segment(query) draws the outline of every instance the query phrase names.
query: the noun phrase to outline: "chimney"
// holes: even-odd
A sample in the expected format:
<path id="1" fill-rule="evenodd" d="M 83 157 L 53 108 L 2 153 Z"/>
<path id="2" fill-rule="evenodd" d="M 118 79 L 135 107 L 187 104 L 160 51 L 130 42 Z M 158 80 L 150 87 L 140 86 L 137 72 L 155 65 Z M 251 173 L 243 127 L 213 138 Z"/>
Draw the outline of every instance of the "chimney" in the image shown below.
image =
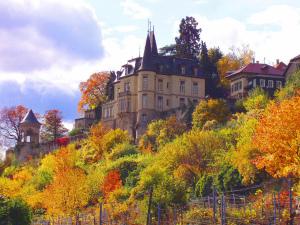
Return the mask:
<path id="1" fill-rule="evenodd" d="M 259 64 L 259 61 L 256 61 L 256 64 Z"/>
<path id="2" fill-rule="evenodd" d="M 276 63 L 278 66 L 280 62 L 279 59 L 276 59 Z"/>
<path id="3" fill-rule="evenodd" d="M 255 63 L 255 58 L 253 56 L 252 61 L 252 63 Z"/>

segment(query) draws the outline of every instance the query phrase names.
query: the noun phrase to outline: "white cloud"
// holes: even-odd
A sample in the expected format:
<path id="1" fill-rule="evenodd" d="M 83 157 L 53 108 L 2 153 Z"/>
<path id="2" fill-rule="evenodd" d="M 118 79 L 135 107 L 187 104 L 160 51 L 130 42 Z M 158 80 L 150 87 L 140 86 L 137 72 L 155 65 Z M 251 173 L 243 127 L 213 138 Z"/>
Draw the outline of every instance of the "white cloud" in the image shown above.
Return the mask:
<path id="1" fill-rule="evenodd" d="M 21 1 L 14 0 L 10 1 L 0 1 L 0 71 L 14 71 L 29 72 L 49 68 L 55 65 L 66 67 L 71 66 L 76 63 L 93 60 L 100 59 L 103 54 L 103 48 L 101 44 L 101 33 L 100 26 L 92 8 L 80 0 L 69 1 L 49 0 L 25 0 Z"/>
<path id="2" fill-rule="evenodd" d="M 146 19 L 152 16 L 150 15 L 152 14 L 150 10 L 144 7 L 139 4 L 134 0 L 124 0 L 121 3 L 122 8 L 123 6 L 123 13 L 128 16 L 132 17 L 134 19 Z"/>
<path id="3" fill-rule="evenodd" d="M 208 0 L 194 0 L 192 1 L 196 4 L 204 4 L 208 3 Z"/>
<path id="4" fill-rule="evenodd" d="M 256 59 L 260 61 L 264 61 L 271 64 L 275 62 L 277 58 L 287 63 L 288 63 L 289 59 L 299 54 L 300 48 L 298 44 L 300 39 L 300 9 L 285 5 L 275 5 L 254 14 L 247 18 L 245 22 L 229 17 L 217 19 L 211 19 L 198 15 L 194 15 L 202 28 L 201 38 L 205 41 L 209 47 L 218 46 L 225 52 L 233 45 L 238 46 L 245 44 L 249 44 L 250 48 L 255 51 Z"/>

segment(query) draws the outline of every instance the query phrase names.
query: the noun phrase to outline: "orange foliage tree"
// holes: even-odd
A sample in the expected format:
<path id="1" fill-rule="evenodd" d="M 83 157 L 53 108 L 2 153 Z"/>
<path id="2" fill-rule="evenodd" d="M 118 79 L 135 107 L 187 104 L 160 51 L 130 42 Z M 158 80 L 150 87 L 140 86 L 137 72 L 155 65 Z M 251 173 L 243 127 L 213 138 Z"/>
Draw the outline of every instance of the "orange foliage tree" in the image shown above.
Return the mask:
<path id="1" fill-rule="evenodd" d="M 78 104 L 78 111 L 82 111 L 83 110 L 87 107 L 88 108 L 95 108 L 105 101 L 107 99 L 106 92 L 106 86 L 109 79 L 109 73 L 107 72 L 100 72 L 92 74 L 88 80 L 80 83 L 81 98 Z"/>
<path id="2" fill-rule="evenodd" d="M 76 150 L 69 146 L 59 150 L 55 156 L 55 165 L 53 178 L 53 182 L 48 186 L 46 188 L 43 193 L 43 204 L 46 209 L 49 215 L 75 215 L 81 211 L 87 204 L 89 199 L 89 193 L 87 183 L 87 177 L 84 171 L 80 168 L 76 166 Z"/>
<path id="3" fill-rule="evenodd" d="M 105 198 L 106 200 L 110 193 L 118 189 L 122 186 L 122 181 L 120 176 L 120 172 L 117 170 L 113 170 L 109 172 L 105 178 L 104 181 L 102 189 L 102 190 Z"/>
<path id="4" fill-rule="evenodd" d="M 266 171 L 275 177 L 284 177 L 291 176 L 300 177 L 300 102 L 300 96 L 298 95 L 290 99 L 282 101 L 280 104 L 272 103 L 268 106 L 263 116 L 257 126 L 253 141 L 256 148 L 258 148 L 261 154 L 253 163 L 260 169 L 265 168 Z"/>
<path id="5" fill-rule="evenodd" d="M 0 110 L 0 135 L 6 138 L 7 139 L 13 140 L 19 142 L 21 141 L 21 133 L 19 125 L 22 120 L 27 112 L 27 108 L 21 105 L 19 105 L 14 107 L 8 108 L 4 108 Z"/>

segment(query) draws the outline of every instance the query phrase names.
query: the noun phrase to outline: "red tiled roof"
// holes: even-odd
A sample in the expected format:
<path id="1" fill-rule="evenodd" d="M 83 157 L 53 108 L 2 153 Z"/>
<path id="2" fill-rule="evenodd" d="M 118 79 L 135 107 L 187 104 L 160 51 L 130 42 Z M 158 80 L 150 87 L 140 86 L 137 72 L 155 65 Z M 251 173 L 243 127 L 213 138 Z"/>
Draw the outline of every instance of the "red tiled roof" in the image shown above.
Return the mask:
<path id="1" fill-rule="evenodd" d="M 268 75 L 277 76 L 283 76 L 283 71 L 280 70 L 275 68 L 272 66 L 265 64 L 253 63 L 251 63 L 239 69 L 225 77 L 230 77 L 234 75 L 241 74 L 239 73 L 256 74 Z"/>
<path id="2" fill-rule="evenodd" d="M 286 71 L 284 70 L 288 67 L 287 66 L 285 63 L 281 62 L 274 67 L 277 69 L 282 71 Z"/>

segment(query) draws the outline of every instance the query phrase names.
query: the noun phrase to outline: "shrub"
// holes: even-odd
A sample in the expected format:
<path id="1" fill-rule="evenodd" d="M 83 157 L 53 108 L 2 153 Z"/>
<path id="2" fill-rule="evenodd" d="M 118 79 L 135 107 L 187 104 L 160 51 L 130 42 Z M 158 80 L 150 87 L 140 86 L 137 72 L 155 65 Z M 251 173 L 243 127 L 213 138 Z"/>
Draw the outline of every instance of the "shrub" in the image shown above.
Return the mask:
<path id="1" fill-rule="evenodd" d="M 2 198 L 1 200 L 0 198 L 0 225 L 27 225 L 31 224 L 31 217 L 32 217 L 30 208 L 29 207 L 25 202 L 19 199 L 6 199 Z"/>

